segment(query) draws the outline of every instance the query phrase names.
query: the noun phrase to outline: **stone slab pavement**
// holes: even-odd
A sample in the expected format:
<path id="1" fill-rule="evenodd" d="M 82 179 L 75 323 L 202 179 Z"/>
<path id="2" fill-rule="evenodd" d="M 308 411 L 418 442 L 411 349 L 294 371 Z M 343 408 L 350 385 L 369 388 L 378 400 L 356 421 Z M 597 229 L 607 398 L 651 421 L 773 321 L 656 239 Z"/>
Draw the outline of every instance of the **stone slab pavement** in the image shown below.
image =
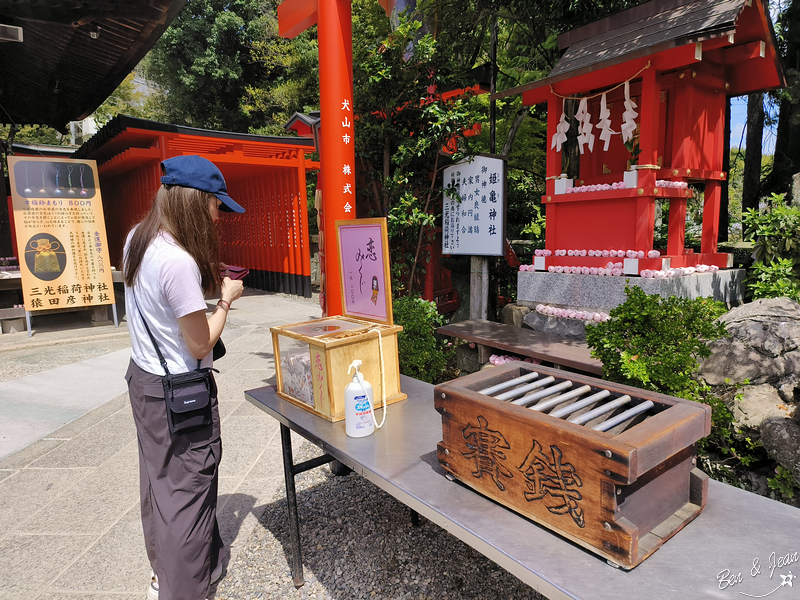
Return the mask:
<path id="1" fill-rule="evenodd" d="M 119 328 L 76 324 L 75 315 L 38 316 L 35 335 L 29 339 L 26 332 L 0 335 L 0 480 L 0 565 L 0 600 L 55 600 L 144 598 L 150 575 L 139 518 L 138 491 L 138 459 L 135 429 L 123 377 L 129 358 L 129 342 L 124 317 Z M 232 307 L 223 336 L 228 354 L 217 363 L 220 413 L 222 421 L 223 457 L 220 466 L 219 517 L 221 531 L 232 558 L 243 547 L 264 509 L 283 481 L 278 423 L 245 401 L 244 391 L 274 383 L 274 363 L 270 327 L 314 319 L 321 315 L 316 300 L 248 290 Z"/>

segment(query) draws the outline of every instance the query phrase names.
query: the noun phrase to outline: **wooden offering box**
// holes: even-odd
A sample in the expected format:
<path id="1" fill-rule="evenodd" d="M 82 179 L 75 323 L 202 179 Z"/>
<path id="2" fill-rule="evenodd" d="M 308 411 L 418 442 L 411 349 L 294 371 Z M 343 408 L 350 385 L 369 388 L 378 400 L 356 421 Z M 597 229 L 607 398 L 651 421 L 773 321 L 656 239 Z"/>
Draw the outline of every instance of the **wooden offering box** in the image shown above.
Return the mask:
<path id="1" fill-rule="evenodd" d="M 379 349 L 379 335 L 375 330 L 380 331 L 387 404 L 407 398 L 400 390 L 397 333 L 403 330 L 401 326 L 374 323 L 343 316 L 338 316 L 292 325 L 271 327 L 276 367 L 277 395 L 331 421 L 344 420 L 344 388 L 353 378 L 347 371 L 353 360 L 360 359 L 363 363 L 360 369 L 367 381 L 372 384 L 375 408 L 382 407 L 381 364 Z"/>
<path id="2" fill-rule="evenodd" d="M 518 362 L 482 371 L 435 387 L 435 407 L 442 416 L 443 440 L 438 446 L 438 459 L 447 472 L 463 483 L 625 569 L 634 568 L 701 512 L 707 496 L 707 476 L 695 466 L 695 442 L 710 433 L 711 409 L 705 405 L 571 373 Z"/>

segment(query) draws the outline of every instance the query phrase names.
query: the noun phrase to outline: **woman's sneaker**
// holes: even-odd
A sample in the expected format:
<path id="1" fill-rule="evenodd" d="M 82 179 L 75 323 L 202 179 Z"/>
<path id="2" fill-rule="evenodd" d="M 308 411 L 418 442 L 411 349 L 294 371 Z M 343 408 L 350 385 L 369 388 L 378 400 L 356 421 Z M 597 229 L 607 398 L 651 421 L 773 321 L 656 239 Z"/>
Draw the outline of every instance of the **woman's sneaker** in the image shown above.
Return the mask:
<path id="1" fill-rule="evenodd" d="M 221 560 L 218 565 L 211 574 L 210 581 L 212 585 L 217 582 L 222 578 L 223 572 L 223 566 Z"/>
<path id="2" fill-rule="evenodd" d="M 157 575 L 152 571 L 150 585 L 147 594 L 147 600 L 158 600 L 159 596 L 159 591 Z M 210 581 L 212 585 L 217 582 L 222 578 L 223 570 L 223 566 L 221 561 L 213 572 L 212 572 Z"/>
<path id="3" fill-rule="evenodd" d="M 150 586 L 147 590 L 147 600 L 158 600 L 158 576 L 154 572 L 150 574 Z M 222 577 L 222 564 L 221 562 L 216 566 L 218 567 L 211 572 L 211 583 L 213 584 L 218 582 Z"/>
<path id="4" fill-rule="evenodd" d="M 151 575 L 151 580 L 150 585 L 148 589 L 147 596 L 147 600 L 158 600 L 159 596 L 159 591 L 157 575 L 153 572 Z"/>

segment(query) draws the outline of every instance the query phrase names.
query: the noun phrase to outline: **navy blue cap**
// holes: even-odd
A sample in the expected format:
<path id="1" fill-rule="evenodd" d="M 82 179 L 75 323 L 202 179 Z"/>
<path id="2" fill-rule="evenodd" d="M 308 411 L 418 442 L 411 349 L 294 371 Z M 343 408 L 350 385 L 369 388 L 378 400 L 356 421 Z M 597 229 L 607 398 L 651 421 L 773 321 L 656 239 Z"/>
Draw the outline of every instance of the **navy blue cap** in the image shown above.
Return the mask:
<path id="1" fill-rule="evenodd" d="M 220 210 L 227 212 L 245 213 L 245 209 L 237 203 L 228 195 L 224 178 L 221 172 L 211 161 L 197 155 L 190 155 L 186 156 L 177 156 L 164 160 L 161 164 L 163 175 L 160 182 L 167 185 L 175 185 L 193 188 L 213 194 L 222 202 Z"/>

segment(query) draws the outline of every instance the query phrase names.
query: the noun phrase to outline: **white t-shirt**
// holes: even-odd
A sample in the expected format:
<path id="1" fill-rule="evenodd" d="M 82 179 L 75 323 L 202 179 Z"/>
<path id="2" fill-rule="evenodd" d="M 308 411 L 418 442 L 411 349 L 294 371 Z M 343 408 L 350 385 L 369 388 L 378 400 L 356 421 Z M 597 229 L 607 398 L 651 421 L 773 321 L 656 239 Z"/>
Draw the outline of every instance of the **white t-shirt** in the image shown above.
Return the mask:
<path id="1" fill-rule="evenodd" d="M 144 317 L 172 374 L 194 370 L 197 366 L 197 360 L 189 351 L 178 324 L 178 318 L 200 310 L 206 311 L 207 307 L 203 295 L 200 270 L 191 255 L 181 248 L 169 233 L 161 232 L 153 239 L 144 256 L 132 291 L 126 284 L 125 291 L 126 313 L 132 348 L 132 358 L 139 367 L 152 374 L 164 375 L 164 370 L 142 321 Z M 202 360 L 201 367 L 211 367 L 213 363 L 212 352 Z M 126 257 L 133 230 L 126 240 L 124 251 Z"/>

